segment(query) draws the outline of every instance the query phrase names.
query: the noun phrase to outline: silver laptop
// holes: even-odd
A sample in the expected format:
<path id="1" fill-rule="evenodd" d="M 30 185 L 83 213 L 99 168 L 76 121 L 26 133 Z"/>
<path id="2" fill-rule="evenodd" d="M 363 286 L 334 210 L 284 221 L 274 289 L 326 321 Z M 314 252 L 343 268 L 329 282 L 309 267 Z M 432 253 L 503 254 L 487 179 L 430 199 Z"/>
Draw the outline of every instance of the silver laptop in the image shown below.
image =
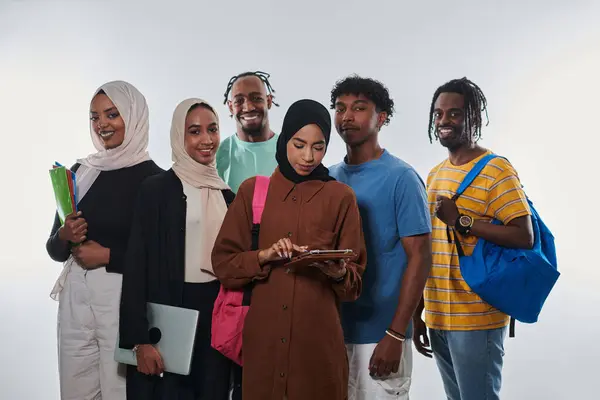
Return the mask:
<path id="1" fill-rule="evenodd" d="M 159 339 L 155 346 L 161 354 L 165 367 L 165 371 L 172 373 L 183 375 L 189 375 L 190 371 L 199 314 L 197 310 L 183 308 L 153 303 L 147 303 L 147 317 L 149 325 L 149 329 L 155 334 L 159 332 Z M 116 362 L 132 365 L 137 365 L 137 361 L 135 353 L 130 349 L 124 349 L 119 347 L 119 340 L 117 337 L 117 343 L 114 358 Z"/>

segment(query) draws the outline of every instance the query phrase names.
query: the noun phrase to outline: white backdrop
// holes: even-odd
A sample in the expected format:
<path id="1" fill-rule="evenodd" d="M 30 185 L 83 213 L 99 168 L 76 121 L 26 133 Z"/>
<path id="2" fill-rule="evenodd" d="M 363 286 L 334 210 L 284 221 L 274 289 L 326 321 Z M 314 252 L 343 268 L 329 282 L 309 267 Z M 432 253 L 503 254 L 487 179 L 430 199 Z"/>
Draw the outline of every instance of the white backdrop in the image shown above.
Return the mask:
<path id="1" fill-rule="evenodd" d="M 55 210 L 47 171 L 54 161 L 70 164 L 93 150 L 88 131 L 88 104 L 95 88 L 108 80 L 121 79 L 135 84 L 148 99 L 151 115 L 151 154 L 162 167 L 170 166 L 169 129 L 174 106 L 186 96 L 208 98 L 221 111 L 223 135 L 230 135 L 235 128 L 221 99 L 229 78 L 238 72 L 257 69 L 270 72 L 280 107 L 271 111 L 272 128 L 278 130 L 287 106 L 301 97 L 311 97 L 328 105 L 330 89 L 336 80 L 354 71 L 386 82 L 396 103 L 397 114 L 380 135 L 385 148 L 414 165 L 422 176 L 446 155 L 439 143 L 429 144 L 426 127 L 431 96 L 439 84 L 465 75 L 481 86 L 489 101 L 490 119 L 482 144 L 508 157 L 518 169 L 526 189 L 557 238 L 562 275 L 537 324 L 517 327 L 517 339 L 507 340 L 503 398 L 539 400 L 597 399 L 600 322 L 598 318 L 600 265 L 591 250 L 599 236 L 592 226 L 597 220 L 598 179 L 589 171 L 597 166 L 597 112 L 600 89 L 600 9 L 598 2 L 573 0 L 390 1 L 385 2 L 305 0 L 301 2 L 265 1 L 165 1 L 154 5 L 146 1 L 0 1 L 0 154 L 5 165 L 1 173 L 3 225 L 0 256 L 0 399 L 58 399 L 56 340 L 56 304 L 47 296 L 61 267 L 49 259 L 44 248 Z M 443 399 L 441 380 L 433 362 L 416 354 L 412 399 Z M 339 161 L 345 152 L 341 140 L 335 135 L 326 160 L 328 164 Z"/>

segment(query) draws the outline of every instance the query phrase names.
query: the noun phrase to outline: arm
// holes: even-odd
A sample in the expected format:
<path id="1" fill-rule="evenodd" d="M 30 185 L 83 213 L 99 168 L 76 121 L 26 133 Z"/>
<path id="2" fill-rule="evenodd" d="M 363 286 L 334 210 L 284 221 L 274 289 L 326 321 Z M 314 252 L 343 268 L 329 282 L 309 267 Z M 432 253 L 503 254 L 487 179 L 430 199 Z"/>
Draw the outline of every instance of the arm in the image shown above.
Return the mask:
<path id="1" fill-rule="evenodd" d="M 365 270 L 367 261 L 366 245 L 365 244 L 361 218 L 355 196 L 352 194 L 342 206 L 342 209 L 345 214 L 342 220 L 339 231 L 338 249 L 352 249 L 358 257 L 353 261 L 345 264 L 346 274 L 341 282 L 332 283 L 333 290 L 341 301 L 355 301 L 360 296 L 362 289 L 362 276 Z"/>
<path id="2" fill-rule="evenodd" d="M 474 222 L 471 230 L 471 234 L 489 241 L 498 245 L 511 248 L 530 249 L 533 247 L 534 236 L 531 218 L 528 214 L 511 220 L 507 225 L 498 225 L 479 220 Z"/>
<path id="3" fill-rule="evenodd" d="M 50 236 L 46 243 L 46 248 L 49 255 L 54 261 L 61 262 L 66 262 L 70 255 L 70 246 L 68 242 L 61 239 L 60 234 L 61 224 L 57 213 L 56 213 L 53 226 L 51 232 Z"/>
<path id="4" fill-rule="evenodd" d="M 422 314 L 424 310 L 425 306 L 424 305 L 424 298 L 422 294 L 421 297 L 419 301 L 415 310 L 414 314 L 413 314 L 415 319 L 422 319 Z"/>
<path id="5" fill-rule="evenodd" d="M 123 273 L 124 266 L 124 262 L 126 251 L 126 247 L 120 247 L 118 248 L 114 246 L 107 250 L 108 256 L 107 260 L 106 269 L 107 272 L 118 273 Z"/>
<path id="6" fill-rule="evenodd" d="M 407 266 L 403 276 L 398 304 L 393 318 L 389 328 L 403 335 L 406 331 L 413 316 L 422 299 L 424 289 L 432 264 L 432 254 L 431 221 L 426 192 L 422 181 L 415 171 L 409 170 L 396 182 L 395 193 L 396 224 L 402 245 L 407 257 Z"/>
<path id="7" fill-rule="evenodd" d="M 67 260 L 71 254 L 71 245 L 68 240 L 64 238 L 64 227 L 62 226 L 58 217 L 58 213 L 55 213 L 54 218 L 54 223 L 50 232 L 50 236 L 46 242 L 46 250 L 48 254 L 54 261 L 63 262 L 67 261 Z M 71 216 L 66 218 L 65 224 L 72 224 L 71 220 L 76 220 L 77 216 Z M 76 172 L 79 168 L 80 164 L 76 164 L 71 167 L 71 171 Z M 72 228 L 80 224 L 75 224 L 70 227 Z M 82 232 L 76 229 L 75 229 L 76 232 Z M 71 233 L 73 233 L 73 229 L 71 229 Z"/>
<path id="8" fill-rule="evenodd" d="M 394 331 L 400 333 L 406 332 L 409 324 L 419 305 L 423 303 L 422 298 L 426 282 L 428 278 L 432 262 L 431 239 L 431 233 L 407 237 L 401 239 L 403 247 L 407 255 L 408 262 L 406 270 L 403 277 L 400 295 L 398 305 L 390 327 Z"/>
<path id="9" fill-rule="evenodd" d="M 431 238 L 431 224 L 424 184 L 414 170 L 409 170 L 402 176 L 397 181 L 394 193 L 397 232 L 407 256 L 407 268 L 403 275 L 398 303 L 394 316 L 390 322 L 389 329 L 399 334 L 404 335 L 416 309 L 421 301 L 426 281 L 428 277 L 432 261 Z M 369 369 L 372 374 L 382 377 L 398 371 L 402 353 L 402 342 L 407 338 L 399 338 L 384 334 L 374 351 L 369 364 Z"/>
<path id="10" fill-rule="evenodd" d="M 532 249 L 534 240 L 530 212 L 528 202 L 516 172 L 510 163 L 505 160 L 500 160 L 503 164 L 504 171 L 496 178 L 488 193 L 486 215 L 492 216 L 503 223 L 503 225 L 497 225 L 480 221 L 474 221 L 471 233 L 476 236 L 502 246 L 525 249 Z"/>
<path id="11" fill-rule="evenodd" d="M 496 178 L 489 191 L 486 203 L 485 215 L 501 221 L 504 225 L 498 225 L 480 220 L 474 221 L 471 231 L 472 236 L 479 237 L 501 246 L 516 248 L 529 249 L 533 247 L 534 236 L 528 203 L 515 171 L 507 162 L 503 172 Z M 436 214 L 445 224 L 454 227 L 459 216 L 459 210 L 454 202 L 444 196 L 438 196 L 438 205 L 436 209 Z"/>
<path id="12" fill-rule="evenodd" d="M 146 306 L 147 296 L 147 244 L 145 234 L 150 234 L 145 223 L 150 218 L 154 217 L 147 211 L 149 207 L 148 203 L 152 197 L 151 193 L 145 194 L 144 186 L 142 186 L 135 207 L 128 244 L 123 273 L 123 279 L 120 312 L 120 345 L 124 348 L 130 348 L 137 345 L 150 343 L 148 332 L 147 310 Z"/>
<path id="13" fill-rule="evenodd" d="M 260 266 L 258 250 L 251 250 L 252 242 L 252 209 L 251 205 L 255 179 L 246 181 L 241 185 L 235 198 L 227 212 L 213 248 L 212 257 L 213 271 L 223 285 L 228 288 L 235 289 L 241 288 L 253 280 L 264 279 L 268 276 L 270 269 L 269 265 Z"/>

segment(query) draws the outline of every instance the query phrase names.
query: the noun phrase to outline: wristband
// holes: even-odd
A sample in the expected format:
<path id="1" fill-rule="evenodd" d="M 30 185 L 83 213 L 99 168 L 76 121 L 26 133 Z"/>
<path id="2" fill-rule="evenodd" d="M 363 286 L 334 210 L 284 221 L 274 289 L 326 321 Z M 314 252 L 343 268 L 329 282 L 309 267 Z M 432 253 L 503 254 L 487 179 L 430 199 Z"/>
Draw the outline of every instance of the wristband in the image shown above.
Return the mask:
<path id="1" fill-rule="evenodd" d="M 406 340 L 406 336 L 395 331 L 391 329 L 387 329 L 386 332 L 387 335 L 399 341 L 403 342 Z"/>

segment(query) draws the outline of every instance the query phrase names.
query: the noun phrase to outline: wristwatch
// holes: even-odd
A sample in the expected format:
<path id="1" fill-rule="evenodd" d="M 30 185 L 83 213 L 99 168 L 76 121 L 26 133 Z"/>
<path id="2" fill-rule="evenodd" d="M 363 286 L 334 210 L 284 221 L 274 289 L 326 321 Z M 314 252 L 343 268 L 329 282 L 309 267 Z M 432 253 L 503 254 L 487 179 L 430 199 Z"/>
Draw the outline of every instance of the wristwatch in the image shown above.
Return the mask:
<path id="1" fill-rule="evenodd" d="M 462 235 L 469 235 L 471 231 L 474 222 L 473 218 L 469 216 L 464 214 L 460 214 L 456 221 L 455 226 L 456 231 Z"/>

